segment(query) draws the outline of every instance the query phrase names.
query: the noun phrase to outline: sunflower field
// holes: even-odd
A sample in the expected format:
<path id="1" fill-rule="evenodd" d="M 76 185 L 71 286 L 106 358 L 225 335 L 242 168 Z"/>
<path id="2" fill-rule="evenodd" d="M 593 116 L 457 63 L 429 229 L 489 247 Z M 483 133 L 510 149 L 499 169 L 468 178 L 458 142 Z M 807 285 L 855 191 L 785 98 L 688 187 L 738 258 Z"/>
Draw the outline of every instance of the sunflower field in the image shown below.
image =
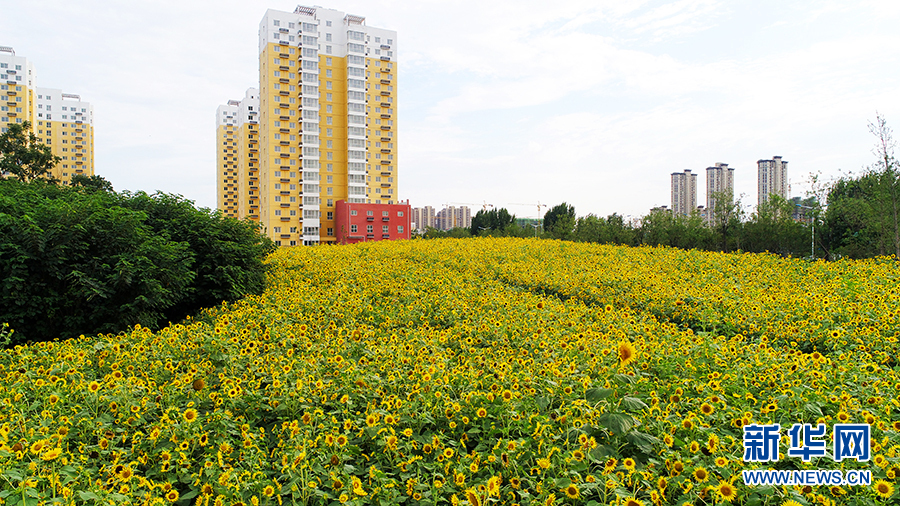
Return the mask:
<path id="1" fill-rule="evenodd" d="M 814 263 L 762 254 L 727 254 L 519 239 L 450 239 L 368 243 L 353 246 L 281 249 L 270 257 L 269 290 L 154 332 L 139 326 L 127 333 L 20 346 L 0 352 L 0 504 L 33 506 L 41 504 L 356 505 L 714 505 L 895 505 L 895 481 L 900 469 L 900 386 L 897 361 L 900 332 L 900 268 L 890 259 Z M 777 423 L 870 424 L 870 460 L 815 458 L 808 462 L 786 455 L 788 436 L 782 431 L 780 460 L 764 463 L 744 462 L 744 426 Z M 871 471 L 871 483 L 864 485 L 748 485 L 740 472 L 754 469 Z"/>

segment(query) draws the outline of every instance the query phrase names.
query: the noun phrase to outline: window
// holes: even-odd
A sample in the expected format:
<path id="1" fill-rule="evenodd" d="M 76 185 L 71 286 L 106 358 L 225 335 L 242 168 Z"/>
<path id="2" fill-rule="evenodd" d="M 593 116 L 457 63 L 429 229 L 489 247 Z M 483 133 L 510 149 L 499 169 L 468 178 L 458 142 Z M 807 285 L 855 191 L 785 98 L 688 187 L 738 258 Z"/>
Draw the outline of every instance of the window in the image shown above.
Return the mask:
<path id="1" fill-rule="evenodd" d="M 380 43 L 380 37 L 378 37 L 376 36 L 374 40 L 376 44 L 377 43 Z"/>
<path id="2" fill-rule="evenodd" d="M 374 233 L 374 229 L 373 225 L 367 225 L 367 233 L 371 234 Z"/>
<path id="3" fill-rule="evenodd" d="M 277 26 L 276 27 L 280 26 L 280 20 L 273 20 L 273 26 Z"/>
<path id="4" fill-rule="evenodd" d="M 356 210 L 351 210 L 350 213 L 351 216 L 357 216 L 358 211 Z"/>
<path id="5" fill-rule="evenodd" d="M 332 46 L 330 45 L 326 45 L 325 53 L 332 53 Z"/>
<path id="6" fill-rule="evenodd" d="M 402 211 L 398 211 L 397 214 L 398 217 L 402 217 L 404 216 L 404 212 Z"/>
<path id="7" fill-rule="evenodd" d="M 389 217 L 389 211 L 383 211 L 382 214 L 383 217 Z"/>
<path id="8" fill-rule="evenodd" d="M 352 225 L 351 226 L 351 233 L 357 233 L 358 231 L 358 226 L 354 224 Z"/>
<path id="9" fill-rule="evenodd" d="M 326 57 L 326 65 L 332 65 L 332 58 L 330 57 Z"/>
<path id="10" fill-rule="evenodd" d="M 382 233 L 385 234 L 389 234 L 389 227 L 388 225 L 384 225 L 383 228 Z"/>
<path id="11" fill-rule="evenodd" d="M 331 42 L 332 40 L 332 34 L 330 33 L 326 33 L 326 42 Z"/>
<path id="12" fill-rule="evenodd" d="M 367 216 L 373 216 L 375 212 L 370 210 L 366 212 Z"/>
<path id="13" fill-rule="evenodd" d="M 334 229 L 330 227 L 328 228 L 327 229 L 327 235 L 330 236 L 334 236 Z"/>
<path id="14" fill-rule="evenodd" d="M 397 227 L 397 231 L 399 234 L 403 234 L 404 232 L 404 228 L 403 226 L 399 226 Z"/>
<path id="15" fill-rule="evenodd" d="M 333 183 L 333 177 L 332 175 L 328 175 L 326 178 L 326 182 L 330 184 Z M 332 141 L 328 141 L 329 143 Z"/>
<path id="16" fill-rule="evenodd" d="M 332 26 L 332 21 L 328 20 L 326 20 L 326 26 L 328 27 Z"/>
<path id="17" fill-rule="evenodd" d="M 273 229 L 275 233 L 280 233 L 281 231 L 281 227 L 274 227 Z"/>
<path id="18" fill-rule="evenodd" d="M 333 77 L 332 70 L 330 69 L 326 69 L 326 77 L 330 78 Z"/>
<path id="19" fill-rule="evenodd" d="M 327 199 L 327 207 L 333 207 L 333 199 Z"/>
<path id="20" fill-rule="evenodd" d="M 332 211 L 328 211 L 326 214 L 326 219 L 331 220 L 333 219 L 333 213 Z"/>
<path id="21" fill-rule="evenodd" d="M 387 43 L 388 45 L 392 45 L 393 43 L 392 39 L 387 39 Z"/>

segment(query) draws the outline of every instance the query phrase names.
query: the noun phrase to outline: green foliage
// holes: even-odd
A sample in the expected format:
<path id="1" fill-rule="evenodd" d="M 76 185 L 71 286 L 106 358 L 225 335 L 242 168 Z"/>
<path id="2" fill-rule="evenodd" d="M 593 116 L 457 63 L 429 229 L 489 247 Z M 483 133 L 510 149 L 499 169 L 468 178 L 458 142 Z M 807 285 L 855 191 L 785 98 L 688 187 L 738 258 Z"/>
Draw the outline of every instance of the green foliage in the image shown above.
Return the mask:
<path id="1" fill-rule="evenodd" d="M 891 131 L 883 117 L 878 115 L 875 123 L 870 123 L 870 132 L 876 136 L 876 163 L 858 178 L 848 177 L 841 178 L 832 185 L 828 194 L 828 209 L 825 216 L 825 235 L 828 246 L 837 254 L 854 258 L 870 257 L 880 255 L 892 255 L 900 259 L 900 174 L 894 154 L 894 142 Z"/>
<path id="2" fill-rule="evenodd" d="M 546 232 L 552 238 L 564 240 L 571 240 L 573 237 L 573 233 L 576 223 L 574 206 L 567 204 L 564 202 L 553 207 L 545 213 L 543 224 Z"/>
<path id="3" fill-rule="evenodd" d="M 70 184 L 74 187 L 81 187 L 88 190 L 112 192 L 114 190 L 112 184 L 101 176 L 95 175 L 89 176 L 82 174 L 75 174 L 71 179 Z"/>
<path id="4" fill-rule="evenodd" d="M 811 233 L 808 220 L 796 220 L 796 205 L 777 195 L 771 195 L 768 201 L 758 206 L 756 211 L 744 225 L 743 230 L 744 239 L 742 244 L 745 251 L 752 252 L 762 252 L 766 251 L 784 256 L 803 256 L 811 253 Z M 807 207 L 815 207 L 815 200 L 808 199 L 801 204 Z"/>
<path id="5" fill-rule="evenodd" d="M 36 135 L 31 130 L 31 124 L 27 121 L 21 124 L 10 124 L 7 131 L 0 135 L 0 178 L 4 173 L 8 173 L 25 182 L 40 178 L 54 179 L 49 173 L 52 169 L 62 158 L 52 155 L 51 149 L 47 146 L 38 142 Z"/>
<path id="6" fill-rule="evenodd" d="M 596 216 L 592 214 L 577 219 L 574 231 L 574 240 L 581 242 L 593 242 L 605 244 L 618 244 L 633 245 L 635 240 L 635 231 L 630 224 L 626 223 L 621 215 L 615 213 L 605 218 Z"/>
<path id="7" fill-rule="evenodd" d="M 270 241 L 259 235 L 251 223 L 222 218 L 218 213 L 195 209 L 190 202 L 172 195 L 118 194 L 114 192 L 62 187 L 38 180 L 27 184 L 13 179 L 0 181 L 0 321 L 8 322 L 14 330 L 13 344 L 105 332 L 117 332 L 135 324 L 156 328 L 170 320 L 177 320 L 201 308 L 237 298 L 246 293 L 261 293 L 264 283 L 263 259 L 273 248 Z"/>
<path id="8" fill-rule="evenodd" d="M 492 235 L 496 236 L 503 235 L 508 235 L 503 232 L 515 223 L 515 216 L 510 214 L 505 208 L 495 209 L 478 211 L 472 219 L 470 230 L 471 236 L 479 236 Z"/>

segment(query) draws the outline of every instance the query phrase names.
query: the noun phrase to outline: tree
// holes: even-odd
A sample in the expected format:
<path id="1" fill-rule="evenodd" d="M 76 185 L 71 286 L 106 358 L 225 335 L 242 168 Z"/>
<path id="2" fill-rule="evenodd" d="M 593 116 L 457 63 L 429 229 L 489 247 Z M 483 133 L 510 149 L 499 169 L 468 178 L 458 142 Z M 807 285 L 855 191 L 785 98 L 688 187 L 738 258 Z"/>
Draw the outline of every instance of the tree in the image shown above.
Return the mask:
<path id="1" fill-rule="evenodd" d="M 877 139 L 873 152 L 878 159 L 859 177 L 845 176 L 832 185 L 828 194 L 828 208 L 826 214 L 826 236 L 831 248 L 841 254 L 856 258 L 878 255 L 892 255 L 900 260 L 900 174 L 894 154 L 895 144 L 891 130 L 882 116 L 877 113 L 875 122 L 869 122 L 869 130 Z"/>
<path id="2" fill-rule="evenodd" d="M 237 299 L 249 293 L 261 294 L 265 283 L 265 258 L 274 248 L 272 241 L 259 233 L 256 223 L 222 217 L 220 212 L 194 208 L 192 202 L 175 195 L 124 194 L 80 187 L 63 187 L 40 179 L 27 183 L 14 179 L 0 180 L 0 322 L 9 322 L 14 331 L 12 345 L 27 340 L 39 341 L 103 332 L 118 332 L 137 323 L 154 329 L 208 307 Z"/>
<path id="3" fill-rule="evenodd" d="M 550 209 L 545 213 L 543 225 L 545 231 L 551 231 L 555 223 L 563 216 L 567 216 L 571 219 L 571 223 L 574 229 L 575 219 L 575 210 L 574 206 L 569 205 L 563 202 Z"/>
<path id="4" fill-rule="evenodd" d="M 89 176 L 81 174 L 75 174 L 71 179 L 70 184 L 74 187 L 81 187 L 90 191 L 98 191 L 113 192 L 114 190 L 112 184 L 104 178 L 98 175 Z"/>
<path id="5" fill-rule="evenodd" d="M 868 189 L 873 200 L 873 205 L 878 226 L 886 240 L 892 247 L 895 258 L 900 259 L 900 210 L 900 174 L 897 169 L 894 151 L 896 144 L 892 136 L 892 130 L 888 127 L 885 118 L 876 112 L 876 121 L 868 123 L 869 131 L 878 139 L 873 152 L 878 159 L 875 165 L 869 168 L 869 181 L 872 186 Z"/>
<path id="6" fill-rule="evenodd" d="M 489 211 L 482 210 L 477 212 L 472 221 L 470 232 L 472 236 L 492 234 L 499 232 L 501 233 L 515 222 L 515 216 L 510 214 L 504 207 L 500 209 L 493 209 Z"/>
<path id="7" fill-rule="evenodd" d="M 729 252 L 729 239 L 733 239 L 736 244 L 737 248 L 740 248 L 740 233 L 742 213 L 741 202 L 739 198 L 736 202 L 733 197 L 733 193 L 731 189 L 720 192 L 711 192 L 710 195 L 714 201 L 714 206 L 706 211 L 711 214 L 710 225 L 719 242 L 721 252 Z"/>
<path id="8" fill-rule="evenodd" d="M 30 123 L 26 121 L 21 124 L 11 124 L 6 132 L 0 135 L 0 176 L 9 173 L 24 182 L 39 178 L 55 180 L 50 173 L 53 167 L 60 162 L 61 158 L 52 154 L 50 147 L 38 142 L 36 135 L 32 132 Z"/>
<path id="9" fill-rule="evenodd" d="M 555 206 L 546 212 L 544 218 L 543 222 L 545 233 L 554 239 L 569 240 L 573 239 L 573 234 L 576 224 L 575 210 L 574 207 L 564 202 Z"/>

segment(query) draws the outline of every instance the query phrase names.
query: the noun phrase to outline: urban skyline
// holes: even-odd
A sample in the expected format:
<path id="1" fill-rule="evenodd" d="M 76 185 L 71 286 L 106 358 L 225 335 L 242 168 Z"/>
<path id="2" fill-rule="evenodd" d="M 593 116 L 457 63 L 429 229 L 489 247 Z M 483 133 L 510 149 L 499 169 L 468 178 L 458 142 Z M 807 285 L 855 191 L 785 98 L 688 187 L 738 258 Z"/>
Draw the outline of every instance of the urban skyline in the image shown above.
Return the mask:
<path id="1" fill-rule="evenodd" d="M 890 124 L 900 120 L 900 105 L 892 98 L 898 85 L 900 46 L 894 28 L 900 18 L 900 8 L 886 4 L 823 5 L 813 2 L 563 2 L 550 9 L 536 2 L 428 3 L 398 7 L 388 1 L 353 1 L 328 6 L 365 14 L 369 25 L 395 29 L 403 38 L 398 136 L 405 145 L 399 170 L 404 173 L 399 198 L 410 198 L 412 205 L 449 202 L 570 202 L 582 213 L 639 215 L 651 207 L 668 203 L 668 182 L 655 176 L 661 166 L 702 169 L 712 160 L 724 160 L 737 167 L 736 188 L 755 186 L 756 174 L 749 170 L 762 153 L 783 153 L 791 159 L 791 185 L 794 195 L 804 195 L 807 174 L 822 171 L 825 180 L 873 164 L 866 124 L 880 110 Z M 216 207 L 216 181 L 208 175 L 217 160 L 210 112 L 228 99 L 238 99 L 258 76 L 257 22 L 267 7 L 290 11 L 297 3 L 245 2 L 162 2 L 126 4 L 110 10 L 104 3 L 80 0 L 57 5 L 38 0 L 7 5 L 0 23 L 1 45 L 11 46 L 40 66 L 41 82 L 80 94 L 96 109 L 95 164 L 117 189 L 178 192 L 204 206 Z"/>
<path id="2" fill-rule="evenodd" d="M 70 183 L 72 177 L 77 174 L 88 176 L 94 175 L 94 117 L 92 104 L 82 100 L 80 95 L 65 93 L 60 89 L 39 86 L 37 66 L 25 56 L 17 55 L 14 47 L 0 45 L 0 96 L 2 100 L 0 107 L 0 132 L 6 132 L 11 124 L 30 124 L 30 133 L 34 134 L 39 142 L 50 147 L 52 155 L 59 157 L 60 162 L 53 167 L 51 175 L 66 185 Z"/>

